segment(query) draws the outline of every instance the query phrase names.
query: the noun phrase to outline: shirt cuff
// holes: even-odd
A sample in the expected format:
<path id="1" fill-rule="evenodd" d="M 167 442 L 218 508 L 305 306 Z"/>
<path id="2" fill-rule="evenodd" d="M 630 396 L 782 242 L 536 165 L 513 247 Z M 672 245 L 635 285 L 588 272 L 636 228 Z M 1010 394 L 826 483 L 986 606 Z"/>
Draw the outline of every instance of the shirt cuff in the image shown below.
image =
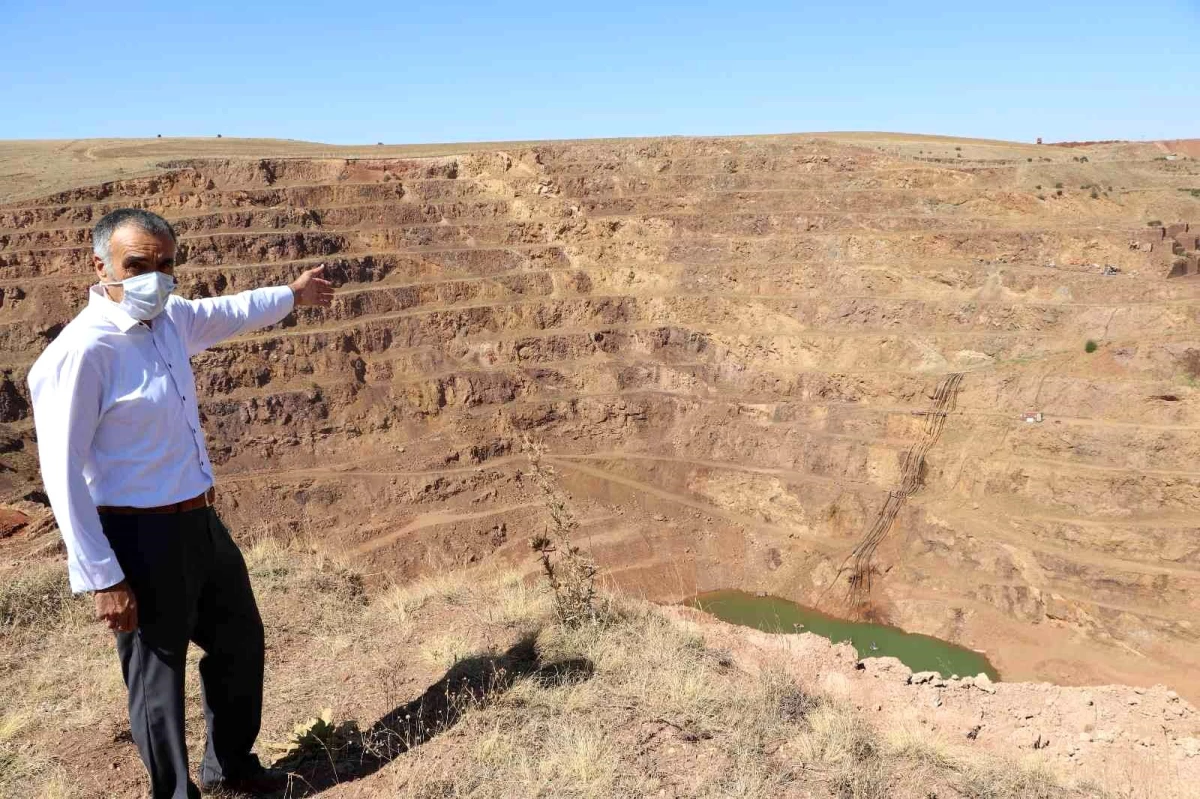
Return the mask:
<path id="1" fill-rule="evenodd" d="M 72 561 L 68 562 L 69 580 L 72 591 L 77 594 L 110 588 L 125 580 L 125 575 L 114 556 L 101 562 L 88 563 L 86 567 L 82 564 Z"/>

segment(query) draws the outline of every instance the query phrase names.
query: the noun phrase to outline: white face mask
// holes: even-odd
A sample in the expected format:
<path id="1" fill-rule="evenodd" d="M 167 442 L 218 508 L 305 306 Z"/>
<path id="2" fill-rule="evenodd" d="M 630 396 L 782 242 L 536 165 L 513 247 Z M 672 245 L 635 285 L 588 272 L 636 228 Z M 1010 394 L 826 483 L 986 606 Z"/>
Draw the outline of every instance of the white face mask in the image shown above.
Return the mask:
<path id="1" fill-rule="evenodd" d="M 121 285 L 123 289 L 123 299 L 117 304 L 133 318 L 142 321 L 148 321 L 161 313 L 175 287 L 175 277 L 160 271 L 153 271 L 132 277 L 123 281 L 101 282 L 101 285 Z"/>

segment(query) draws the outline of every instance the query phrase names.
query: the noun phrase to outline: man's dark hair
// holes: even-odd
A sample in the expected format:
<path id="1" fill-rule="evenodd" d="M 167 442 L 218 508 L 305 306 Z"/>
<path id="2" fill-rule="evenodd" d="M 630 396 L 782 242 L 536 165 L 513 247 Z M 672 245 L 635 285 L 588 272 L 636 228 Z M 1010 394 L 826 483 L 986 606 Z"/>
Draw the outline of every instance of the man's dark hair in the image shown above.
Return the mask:
<path id="1" fill-rule="evenodd" d="M 167 236 L 177 243 L 177 236 L 170 224 L 157 214 L 143 209 L 131 208 L 122 208 L 110 212 L 100 219 L 93 228 L 92 233 L 93 252 L 103 261 L 111 279 L 114 275 L 111 259 L 111 237 L 116 230 L 126 225 L 132 225 L 144 232 L 158 236 Z"/>

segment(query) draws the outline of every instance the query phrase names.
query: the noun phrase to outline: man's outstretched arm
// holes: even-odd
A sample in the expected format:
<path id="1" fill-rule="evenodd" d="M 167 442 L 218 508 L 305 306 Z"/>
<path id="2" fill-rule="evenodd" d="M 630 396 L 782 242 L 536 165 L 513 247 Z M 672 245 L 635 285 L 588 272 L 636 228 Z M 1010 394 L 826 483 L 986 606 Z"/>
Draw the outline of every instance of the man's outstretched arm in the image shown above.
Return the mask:
<path id="1" fill-rule="evenodd" d="M 235 295 L 189 300 L 169 306 L 172 318 L 186 342 L 189 355 L 196 354 L 228 338 L 278 322 L 288 315 L 294 307 L 313 306 L 327 307 L 331 305 L 333 293 L 332 284 L 323 277 L 324 264 L 303 273 L 290 285 L 243 291 Z"/>

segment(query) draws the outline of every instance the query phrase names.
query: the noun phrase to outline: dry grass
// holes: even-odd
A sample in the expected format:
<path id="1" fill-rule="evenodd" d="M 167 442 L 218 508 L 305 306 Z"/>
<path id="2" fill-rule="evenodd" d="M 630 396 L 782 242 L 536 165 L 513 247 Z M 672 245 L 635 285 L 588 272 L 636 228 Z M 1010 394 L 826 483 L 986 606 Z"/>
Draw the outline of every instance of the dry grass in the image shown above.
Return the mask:
<path id="1" fill-rule="evenodd" d="M 667 795 L 705 797 L 969 797 L 1003 799 L 1098 795 L 1065 790 L 1047 771 L 1023 764 L 965 761 L 924 734 L 879 730 L 857 710 L 817 695 L 782 672 L 741 669 L 730 653 L 709 649 L 703 640 L 648 604 L 603 596 L 596 623 L 577 626 L 560 624 L 549 588 L 508 574 L 451 575 L 368 593 L 354 569 L 309 547 L 259 541 L 245 553 L 268 629 L 270 651 L 263 747 L 285 740 L 296 724 L 331 706 L 340 733 L 338 749 L 310 759 L 293 793 L 362 777 L 364 794 L 427 797 L 623 797 Z M 26 619 L 0 636 L 0 796 L 80 797 L 97 792 L 79 785 L 103 784 L 104 774 L 68 779 L 79 767 L 56 742 L 63 729 L 86 730 L 123 716 L 123 692 L 110 637 L 70 600 L 59 602 L 49 566 L 4 595 L 14 617 Z M 464 665 L 490 662 L 522 636 L 532 635 L 539 663 L 588 662 L 590 670 L 547 678 L 543 670 L 528 671 L 453 700 L 453 710 L 411 735 L 413 728 L 380 746 L 380 719 L 398 713 L 402 724 L 421 709 L 412 700 Z M 195 679 L 189 679 L 190 730 L 200 730 Z M 107 788 L 113 795 L 137 795 L 130 780 Z M 113 743 L 113 752 L 132 757 L 129 743 Z"/>
<path id="2" fill-rule="evenodd" d="M 595 664 L 592 678 L 563 685 L 546 685 L 536 679 L 521 680 L 508 691 L 470 709 L 454 731 L 454 744 L 439 738 L 392 766 L 382 793 L 431 797 L 600 797 L 668 795 L 706 797 L 750 797 L 819 796 L 863 798 L 950 796 L 1007 799 L 1097 794 L 1070 792 L 1039 768 L 1008 763 L 986 764 L 963 761 L 922 737 L 883 734 L 856 710 L 814 695 L 780 672 L 747 673 L 648 605 L 618 601 L 611 601 L 607 623 L 576 628 L 552 624 L 549 610 L 537 644 L 543 658 L 583 657 Z"/>
<path id="3" fill-rule="evenodd" d="M 39 560 L 18 565 L 8 571 L 0 585 L 0 632 L 7 632 L 17 628 L 43 628 L 54 625 L 65 615 L 78 610 L 81 604 L 72 597 L 65 569 L 62 564 L 54 561 Z"/>
<path id="4" fill-rule="evenodd" d="M 106 708 L 121 700 L 123 688 L 114 655 L 105 645 L 111 645 L 111 636 L 93 621 L 91 601 L 71 596 L 64 563 L 56 560 L 38 560 L 7 564 L 0 577 L 0 797 L 61 797 L 82 796 L 78 780 L 39 743 L 42 736 L 98 727 L 107 720 Z"/>

